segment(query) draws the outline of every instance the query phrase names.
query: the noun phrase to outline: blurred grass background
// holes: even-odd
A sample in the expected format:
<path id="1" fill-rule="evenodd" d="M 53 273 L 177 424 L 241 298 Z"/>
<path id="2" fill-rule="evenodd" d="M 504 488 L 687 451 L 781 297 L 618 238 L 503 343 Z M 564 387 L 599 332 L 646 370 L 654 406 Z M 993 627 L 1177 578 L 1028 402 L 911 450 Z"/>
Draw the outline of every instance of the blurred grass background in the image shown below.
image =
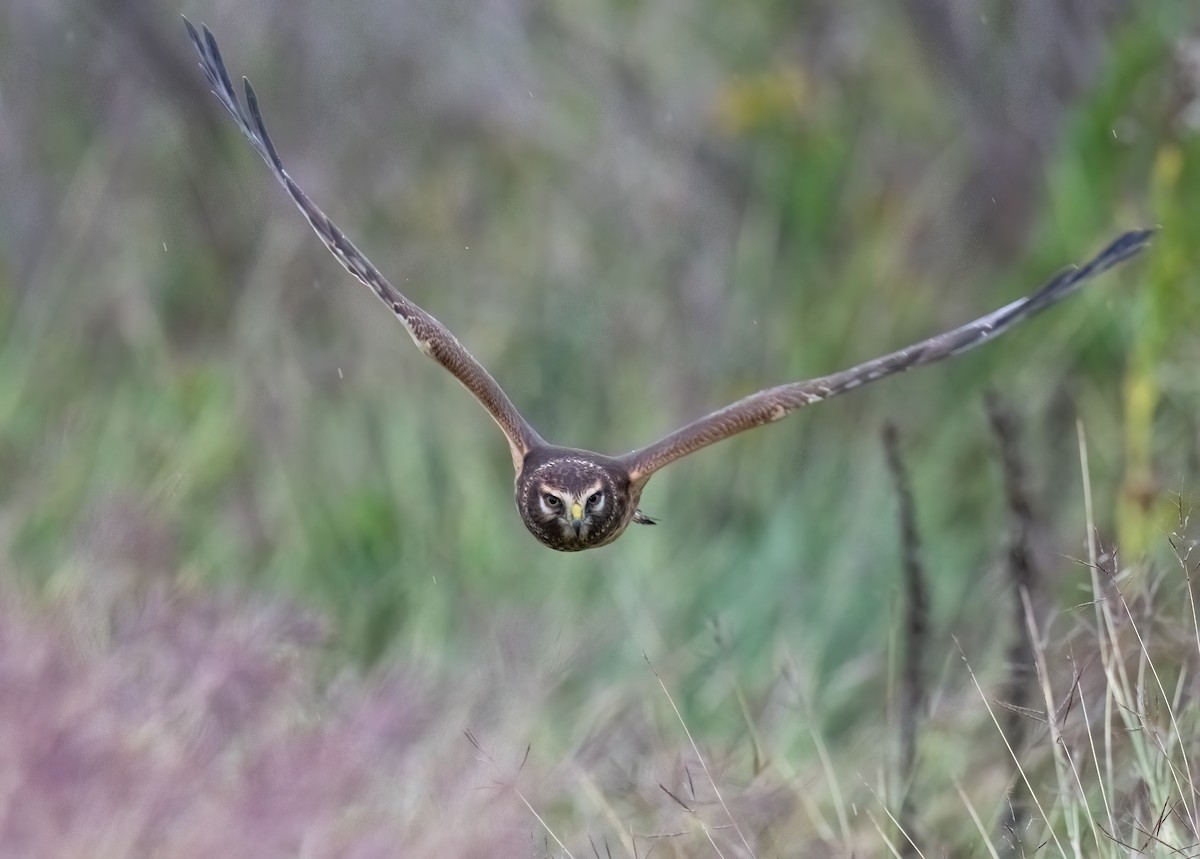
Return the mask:
<path id="1" fill-rule="evenodd" d="M 546 685 L 517 722 L 489 737 L 487 707 L 462 719 L 485 743 L 554 763 L 629 707 L 665 712 L 644 651 L 672 690 L 688 725 L 706 746 L 744 753 L 756 732 L 773 761 L 801 772 L 816 760 L 813 736 L 826 737 L 834 760 L 858 760 L 885 735 L 900 559 L 893 496 L 878 437 L 884 420 L 897 421 L 904 439 L 933 584 L 934 650 L 951 662 L 953 633 L 980 665 L 997 660 L 1010 629 L 996 621 L 1006 516 L 982 392 L 994 387 L 1023 413 L 1052 592 L 1077 603 L 1085 534 L 1075 421 L 1087 430 L 1099 529 L 1133 561 L 1155 557 L 1200 472 L 1196 367 L 1200 361 L 1200 11 L 1180 2 L 773 3 L 351 2 L 36 3 L 16 0 L 0 16 L 0 558 L 22 593 L 138 594 L 167 580 L 199 592 L 235 591 L 306 606 L 329 622 L 324 672 L 412 665 L 465 683 L 504 665 L 498 697 L 513 709 L 530 674 Z M 443 372 L 421 356 L 387 312 L 335 264 L 207 93 L 177 13 L 215 32 L 233 76 L 251 77 L 288 170 L 401 289 L 453 329 L 548 440 L 612 453 L 628 450 L 756 388 L 831 371 L 976 317 L 1021 295 L 1131 226 L 1162 225 L 1152 252 L 997 343 L 949 363 L 860 391 L 688 458 L 652 481 L 641 506 L 662 524 L 632 531 L 612 547 L 575 556 L 545 551 L 526 534 L 513 507 L 509 455 L 488 416 Z M 810 704 L 802 717 L 777 703 L 784 675 Z"/>

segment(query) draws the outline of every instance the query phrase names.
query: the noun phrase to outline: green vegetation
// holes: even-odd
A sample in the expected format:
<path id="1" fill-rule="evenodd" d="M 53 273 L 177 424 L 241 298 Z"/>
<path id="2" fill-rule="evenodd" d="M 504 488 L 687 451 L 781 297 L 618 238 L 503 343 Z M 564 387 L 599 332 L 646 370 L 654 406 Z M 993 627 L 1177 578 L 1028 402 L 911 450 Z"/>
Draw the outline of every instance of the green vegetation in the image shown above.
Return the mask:
<path id="1" fill-rule="evenodd" d="M 509 455 L 488 417 L 327 254 L 205 91 L 181 23 L 150 12 L 0 10 L 0 396 L 0 551 L 11 623 L 92 642 L 97 673 L 123 670 L 127 612 L 176 592 L 215 609 L 214 637 L 281 605 L 320 617 L 326 632 L 254 741 L 270 745 L 292 699 L 310 696 L 335 735 L 345 697 L 398 688 L 422 699 L 418 757 L 363 757 L 399 781 L 410 855 L 468 855 L 412 834 L 441 763 L 477 753 L 460 734 L 469 729 L 493 764 L 459 765 L 443 835 L 477 812 L 534 855 L 638 855 L 747 855 L 683 731 L 685 723 L 755 855 L 888 855 L 908 787 L 924 855 L 990 855 L 1016 775 L 988 709 L 1004 711 L 1005 650 L 1015 634 L 1003 557 L 1011 517 L 982 395 L 995 388 L 1020 416 L 1043 577 L 1035 617 L 1062 741 L 1048 733 L 1041 690 L 1028 704 L 1027 746 L 1017 750 L 1046 816 L 1031 808 L 1022 854 L 1125 856 L 1139 827 L 1179 849 L 1195 843 L 1198 637 L 1188 591 L 1186 514 L 1200 475 L 1200 241 L 1200 17 L 1188 3 L 1156 2 L 1086 21 L 1041 21 L 1054 45 L 1019 62 L 1030 22 L 994 13 L 967 78 L 927 20 L 876 4 L 548 4 L 326 4 L 263 1 L 256 9 L 186 10 L 217 33 L 232 73 L 253 79 L 288 168 L 393 281 L 456 332 L 548 439 L 614 453 L 645 443 L 685 420 L 762 386 L 834 370 L 998 308 L 1131 226 L 1162 225 L 1152 252 L 1002 340 L 950 362 L 859 391 L 690 457 L 653 480 L 642 506 L 662 524 L 578 557 L 546 551 L 524 532 L 512 503 Z M 928 711 L 920 723 L 915 780 L 902 785 L 894 751 L 903 601 L 896 500 L 879 437 L 887 419 L 900 427 L 931 591 Z M 1086 431 L 1095 530 L 1112 580 L 1092 581 L 1076 422 Z M 357 795 L 337 788 L 317 804 L 349 830 Z M 1062 752 L 1088 748 L 1080 717 L 1114 748 L 1067 762 Z M 476 790 L 512 779 L 562 847 L 511 790 Z"/>

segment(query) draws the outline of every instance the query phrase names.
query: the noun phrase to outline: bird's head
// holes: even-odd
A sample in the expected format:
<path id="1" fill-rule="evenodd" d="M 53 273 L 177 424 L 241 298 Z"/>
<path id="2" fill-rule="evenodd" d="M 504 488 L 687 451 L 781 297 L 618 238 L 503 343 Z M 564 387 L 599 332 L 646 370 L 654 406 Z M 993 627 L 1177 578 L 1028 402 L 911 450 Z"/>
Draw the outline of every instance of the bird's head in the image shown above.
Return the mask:
<path id="1" fill-rule="evenodd" d="M 561 551 L 577 551 L 603 545 L 615 539 L 625 529 L 635 512 L 637 499 L 631 497 L 631 483 L 627 472 L 620 464 L 605 457 L 581 451 L 557 450 L 540 455 L 534 462 L 526 462 L 516 483 L 516 501 L 523 521 L 529 531 L 543 544 Z"/>

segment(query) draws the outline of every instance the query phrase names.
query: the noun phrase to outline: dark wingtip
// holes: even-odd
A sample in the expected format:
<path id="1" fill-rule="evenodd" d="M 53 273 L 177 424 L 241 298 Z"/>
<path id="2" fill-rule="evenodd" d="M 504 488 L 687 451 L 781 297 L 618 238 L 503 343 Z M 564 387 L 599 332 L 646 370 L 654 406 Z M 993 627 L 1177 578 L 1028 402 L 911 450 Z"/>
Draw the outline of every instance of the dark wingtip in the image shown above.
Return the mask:
<path id="1" fill-rule="evenodd" d="M 184 24 L 188 34 L 195 48 L 200 56 L 200 65 L 209 79 L 212 80 L 212 76 L 207 65 L 209 65 L 208 58 L 201 36 L 194 25 L 185 16 L 181 15 Z"/>
<path id="2" fill-rule="evenodd" d="M 1158 226 L 1151 227 L 1128 231 L 1114 240 L 1110 246 L 1110 250 L 1115 251 L 1135 252 L 1147 246 L 1159 230 Z"/>
<path id="3" fill-rule="evenodd" d="M 277 170 L 282 171 L 283 167 L 281 160 L 267 131 L 262 117 L 255 90 L 248 78 L 243 77 L 243 84 L 249 112 L 255 126 L 255 131 L 272 164 Z"/>
<path id="4" fill-rule="evenodd" d="M 200 50 L 201 46 L 200 37 L 195 27 L 185 16 L 181 14 L 181 17 L 189 35 L 196 47 Z"/>
<path id="5" fill-rule="evenodd" d="M 207 47 L 207 55 L 210 65 L 214 67 L 216 73 L 219 77 L 220 84 L 222 88 L 237 105 L 236 95 L 215 37 L 207 26 L 203 26 L 204 41 Z"/>
<path id="6" fill-rule="evenodd" d="M 1151 241 L 1158 231 L 1158 227 L 1151 227 L 1128 231 L 1117 237 L 1102 251 L 1095 257 L 1092 263 L 1084 267 L 1091 274 L 1102 272 L 1138 254 L 1150 245 Z"/>

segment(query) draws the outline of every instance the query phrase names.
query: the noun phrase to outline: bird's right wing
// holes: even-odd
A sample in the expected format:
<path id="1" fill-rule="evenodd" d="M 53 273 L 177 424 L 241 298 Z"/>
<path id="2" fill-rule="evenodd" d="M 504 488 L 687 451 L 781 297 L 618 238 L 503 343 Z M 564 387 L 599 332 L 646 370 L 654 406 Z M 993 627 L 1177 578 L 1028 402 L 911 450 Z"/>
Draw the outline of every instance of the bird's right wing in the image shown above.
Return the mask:
<path id="1" fill-rule="evenodd" d="M 243 79 L 248 111 L 243 111 L 224 64 L 215 39 L 206 26 L 201 34 L 185 17 L 184 22 L 201 58 L 201 65 L 215 94 L 258 153 L 273 171 L 317 234 L 341 264 L 388 306 L 405 327 L 420 350 L 444 367 L 472 394 L 489 413 L 506 437 L 515 468 L 519 472 L 526 453 L 544 442 L 520 414 L 496 381 L 441 323 L 394 288 L 342 232 L 309 198 L 285 170 L 264 125 L 254 90 L 248 80 Z"/>

